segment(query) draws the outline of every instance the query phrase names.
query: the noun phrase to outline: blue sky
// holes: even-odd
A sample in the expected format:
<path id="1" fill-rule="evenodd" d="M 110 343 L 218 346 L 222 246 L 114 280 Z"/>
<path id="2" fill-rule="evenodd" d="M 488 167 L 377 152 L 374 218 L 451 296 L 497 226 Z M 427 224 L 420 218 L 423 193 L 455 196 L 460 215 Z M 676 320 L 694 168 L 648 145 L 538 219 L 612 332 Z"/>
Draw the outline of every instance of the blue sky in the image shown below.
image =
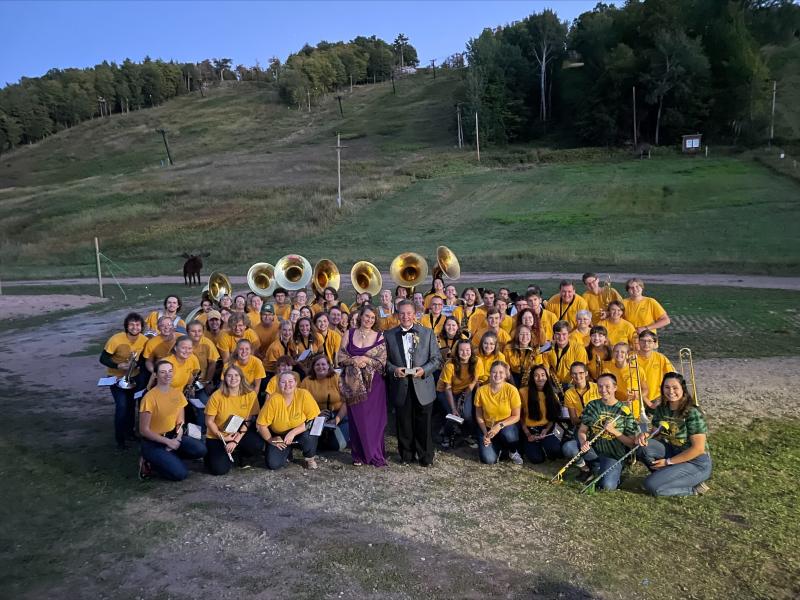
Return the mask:
<path id="1" fill-rule="evenodd" d="M 465 43 L 485 28 L 506 24 L 548 7 L 554 9 L 562 20 L 571 20 L 596 4 L 595 0 L 525 1 L 488 0 L 480 1 L 350 1 L 242 2 L 184 1 L 180 2 L 124 1 L 0 1 L 0 85 L 17 82 L 21 76 L 38 77 L 51 68 L 90 67 L 104 60 L 121 62 L 127 57 L 139 62 L 146 56 L 190 62 L 216 57 L 233 58 L 233 64 L 253 65 L 257 59 L 264 66 L 272 55 L 282 60 L 308 42 L 349 40 L 359 35 L 375 35 L 391 42 L 400 31 L 409 37 L 424 64 L 464 50 Z"/>

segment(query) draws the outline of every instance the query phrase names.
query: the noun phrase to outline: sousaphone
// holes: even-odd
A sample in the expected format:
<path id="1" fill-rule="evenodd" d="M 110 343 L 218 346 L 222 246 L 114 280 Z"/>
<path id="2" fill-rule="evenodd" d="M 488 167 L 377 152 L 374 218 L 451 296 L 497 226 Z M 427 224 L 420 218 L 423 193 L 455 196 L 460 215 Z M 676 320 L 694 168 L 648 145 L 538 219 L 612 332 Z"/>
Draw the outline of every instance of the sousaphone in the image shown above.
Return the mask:
<path id="1" fill-rule="evenodd" d="M 341 281 L 340 273 L 335 263 L 329 259 L 321 259 L 316 264 L 313 270 L 312 284 L 317 294 L 322 295 L 325 288 L 330 287 L 338 291 L 340 287 Z"/>
<path id="2" fill-rule="evenodd" d="M 460 277 L 460 267 L 459 262 L 455 254 L 447 246 L 439 246 L 437 249 L 437 265 L 434 269 L 433 277 L 443 276 L 451 280 L 458 280 Z"/>
<path id="3" fill-rule="evenodd" d="M 247 276 L 247 282 L 250 289 L 256 294 L 262 297 L 270 297 L 277 286 L 275 270 L 275 267 L 269 263 L 264 262 L 260 262 L 252 265 L 248 271 Z"/>
<path id="4" fill-rule="evenodd" d="M 275 265 L 275 279 L 279 287 L 288 290 L 299 290 L 307 287 L 312 277 L 312 268 L 310 262 L 302 256 L 291 254 L 280 258 Z"/>
<path id="5" fill-rule="evenodd" d="M 407 252 L 399 255 L 393 260 L 390 266 L 390 273 L 392 278 L 398 285 L 409 288 L 413 288 L 425 280 L 428 274 L 428 266 L 426 261 L 421 255 L 411 252 Z"/>
<path id="6" fill-rule="evenodd" d="M 232 294 L 232 286 L 230 280 L 224 273 L 215 271 L 210 274 L 208 284 L 208 295 L 211 300 L 218 303 L 222 298 L 223 296 Z"/>
<path id="7" fill-rule="evenodd" d="M 357 293 L 368 293 L 372 296 L 378 294 L 382 288 L 382 277 L 377 267 L 373 264 L 367 261 L 360 261 L 353 265 L 350 273 L 351 281 L 353 287 Z"/>

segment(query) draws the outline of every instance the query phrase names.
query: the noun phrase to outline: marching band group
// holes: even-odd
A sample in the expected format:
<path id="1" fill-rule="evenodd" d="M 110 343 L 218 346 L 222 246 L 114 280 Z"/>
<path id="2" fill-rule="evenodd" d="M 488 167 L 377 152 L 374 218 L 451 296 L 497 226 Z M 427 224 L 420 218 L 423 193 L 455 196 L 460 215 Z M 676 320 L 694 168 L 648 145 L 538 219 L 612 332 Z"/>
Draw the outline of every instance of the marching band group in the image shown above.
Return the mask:
<path id="1" fill-rule="evenodd" d="M 110 387 L 115 403 L 114 431 L 119 448 L 135 438 L 141 442 L 140 475 L 153 471 L 168 479 L 181 480 L 189 474 L 183 459 L 203 459 L 207 472 L 220 476 L 250 457 L 262 456 L 268 469 L 282 469 L 300 449 L 305 467 L 316 470 L 318 450 L 341 451 L 349 447 L 354 465 L 387 466 L 383 434 L 387 421 L 387 395 L 395 404 L 400 460 L 430 466 L 433 459 L 429 402 L 445 415 L 439 434 L 442 450 L 462 444 L 475 448 L 480 462 L 495 465 L 503 456 L 517 464 L 569 459 L 553 481 L 573 466 L 585 488 L 616 490 L 628 458 L 635 455 L 651 471 L 643 486 L 653 496 L 704 494 L 711 471 L 706 422 L 698 406 L 690 350 L 679 358 L 690 366 L 689 383 L 657 349 L 657 331 L 669 325 L 669 315 L 655 299 L 644 295 L 644 282 L 636 277 L 626 282 L 626 299 L 594 273 L 583 275 L 584 293 L 578 294 L 572 281 L 561 281 L 558 293 L 546 300 L 535 284 L 519 295 L 508 289 L 458 289 L 444 280 L 459 278 L 458 261 L 448 249 L 441 246 L 430 290 L 417 290 L 428 274 L 424 258 L 408 252 L 391 263 L 395 290 L 383 289 L 379 270 L 368 262 L 357 263 L 350 274 L 357 300 L 349 306 L 339 298 L 339 272 L 330 260 L 319 261 L 314 271 L 304 258 L 290 254 L 274 266 L 258 262 L 247 275 L 251 293 L 233 296 L 231 283 L 223 274 L 212 273 L 200 306 L 183 320 L 181 299 L 173 294 L 145 318 L 133 312 L 124 319 L 124 330 L 110 337 L 99 359 L 119 381 Z M 313 278 L 313 299 L 305 289 Z M 138 436 L 135 412 L 139 396 Z M 398 383 L 409 383 L 398 396 Z M 432 387 L 429 401 L 424 385 Z"/>

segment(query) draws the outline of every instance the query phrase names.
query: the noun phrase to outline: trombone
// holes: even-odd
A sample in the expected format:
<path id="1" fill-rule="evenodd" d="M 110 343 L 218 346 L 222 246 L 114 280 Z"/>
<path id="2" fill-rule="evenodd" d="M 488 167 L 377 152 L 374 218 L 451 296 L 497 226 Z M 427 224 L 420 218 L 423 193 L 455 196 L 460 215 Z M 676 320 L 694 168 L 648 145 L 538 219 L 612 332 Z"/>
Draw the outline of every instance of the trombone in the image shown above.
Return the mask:
<path id="1" fill-rule="evenodd" d="M 628 354 L 628 364 L 630 384 L 629 393 L 633 395 L 631 402 L 638 402 L 639 406 L 639 423 L 641 431 L 645 432 L 649 423 L 646 414 L 646 408 L 644 403 L 639 372 L 637 355 L 634 351 Z"/>
<path id="2" fill-rule="evenodd" d="M 679 349 L 679 356 L 681 375 L 686 379 L 685 369 L 687 364 L 688 364 L 690 382 L 694 406 L 699 406 L 699 400 L 697 394 L 696 381 L 693 363 L 692 350 L 687 347 Z"/>

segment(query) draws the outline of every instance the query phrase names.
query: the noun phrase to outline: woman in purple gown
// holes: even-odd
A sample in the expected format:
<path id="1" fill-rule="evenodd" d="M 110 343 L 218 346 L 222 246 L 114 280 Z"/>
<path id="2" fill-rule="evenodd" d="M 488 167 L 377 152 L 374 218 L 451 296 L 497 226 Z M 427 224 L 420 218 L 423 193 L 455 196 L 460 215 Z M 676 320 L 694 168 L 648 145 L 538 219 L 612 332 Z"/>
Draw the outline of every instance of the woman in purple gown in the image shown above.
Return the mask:
<path id="1" fill-rule="evenodd" d="M 343 337 L 338 356 L 338 363 L 343 369 L 340 379 L 340 392 L 347 405 L 348 418 L 350 425 L 351 447 L 353 464 L 357 466 L 368 464 L 378 467 L 387 466 L 384 438 L 384 431 L 387 420 L 386 391 L 384 376 L 386 361 L 386 348 L 382 333 L 376 330 L 377 317 L 373 307 L 366 305 L 361 307 L 358 314 L 358 328 L 348 330 Z"/>

